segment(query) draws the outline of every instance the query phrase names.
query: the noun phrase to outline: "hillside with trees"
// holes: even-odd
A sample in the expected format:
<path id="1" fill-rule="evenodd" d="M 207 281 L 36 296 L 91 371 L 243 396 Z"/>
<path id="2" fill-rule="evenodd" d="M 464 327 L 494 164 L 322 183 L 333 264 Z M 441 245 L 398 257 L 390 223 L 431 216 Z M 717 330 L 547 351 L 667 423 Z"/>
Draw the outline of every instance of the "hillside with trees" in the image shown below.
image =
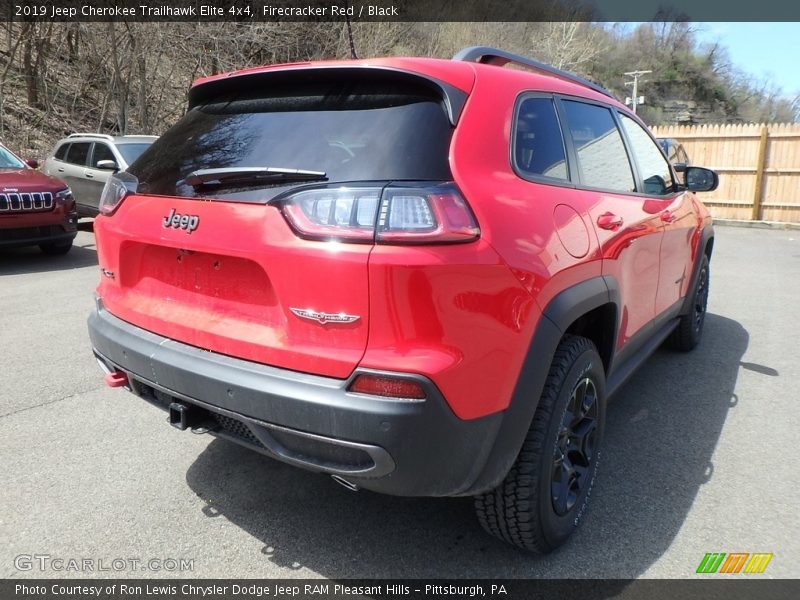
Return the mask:
<path id="1" fill-rule="evenodd" d="M 58 138 L 76 131 L 161 134 L 185 111 L 187 86 L 198 77 L 261 64 L 350 57 L 351 40 L 345 23 L 37 23 L 3 22 L 0 34 L 0 141 L 30 157 L 44 158 Z M 449 57 L 466 45 L 487 45 L 507 49 L 580 74 L 606 86 L 620 98 L 631 95 L 623 73 L 638 69 L 649 70 L 642 92 L 648 99 L 638 112 L 650 125 L 681 122 L 692 123 L 790 122 L 800 120 L 800 100 L 788 98 L 772 83 L 747 77 L 732 65 L 723 46 L 698 44 L 693 24 L 680 22 L 650 23 L 637 26 L 561 22 L 555 23 L 353 23 L 351 41 L 359 57 L 387 55 L 411 55 Z"/>

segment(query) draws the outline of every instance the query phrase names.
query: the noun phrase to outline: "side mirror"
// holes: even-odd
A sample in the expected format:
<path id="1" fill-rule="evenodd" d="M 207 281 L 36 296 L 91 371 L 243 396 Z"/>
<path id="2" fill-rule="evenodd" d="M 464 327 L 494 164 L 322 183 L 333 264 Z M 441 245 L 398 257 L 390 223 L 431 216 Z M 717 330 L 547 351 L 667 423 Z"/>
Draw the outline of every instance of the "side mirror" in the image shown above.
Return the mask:
<path id="1" fill-rule="evenodd" d="M 673 163 L 673 167 L 676 172 L 681 173 L 685 172 L 688 166 L 687 163 L 681 162 L 675 162 L 677 163 Z"/>
<path id="2" fill-rule="evenodd" d="M 120 169 L 119 168 L 115 160 L 101 160 L 96 163 L 96 168 L 104 170 L 110 170 L 116 172 Z"/>
<path id="3" fill-rule="evenodd" d="M 718 186 L 719 180 L 717 173 L 710 169 L 699 167 L 687 166 L 684 171 L 685 182 L 688 190 L 696 192 L 707 192 L 715 190 Z"/>
<path id="4" fill-rule="evenodd" d="M 25 163 L 30 167 L 34 169 L 36 169 L 40 166 L 38 160 L 34 159 L 25 159 Z"/>

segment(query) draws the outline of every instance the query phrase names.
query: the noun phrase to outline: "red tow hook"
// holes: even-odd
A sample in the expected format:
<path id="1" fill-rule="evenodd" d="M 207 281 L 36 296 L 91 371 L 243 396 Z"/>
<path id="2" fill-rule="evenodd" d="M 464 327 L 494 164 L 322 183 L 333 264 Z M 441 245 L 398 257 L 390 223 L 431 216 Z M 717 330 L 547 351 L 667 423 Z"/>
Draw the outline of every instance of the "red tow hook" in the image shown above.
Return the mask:
<path id="1" fill-rule="evenodd" d="M 112 372 L 105 375 L 105 383 L 110 387 L 114 388 L 119 387 L 123 387 L 128 385 L 128 378 L 125 372 L 117 370 Z"/>

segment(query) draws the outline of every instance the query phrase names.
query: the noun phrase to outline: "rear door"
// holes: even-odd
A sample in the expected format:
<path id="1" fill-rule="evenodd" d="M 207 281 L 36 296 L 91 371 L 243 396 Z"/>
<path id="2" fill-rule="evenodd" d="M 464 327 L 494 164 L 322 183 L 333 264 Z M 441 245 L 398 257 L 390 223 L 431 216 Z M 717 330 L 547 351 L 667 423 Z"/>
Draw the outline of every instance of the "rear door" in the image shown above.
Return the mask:
<path id="1" fill-rule="evenodd" d="M 602 104 L 563 97 L 560 103 L 566 126 L 568 147 L 572 161 L 578 168 L 581 189 L 589 196 L 589 211 L 602 253 L 602 272 L 612 280 L 619 298 L 620 308 L 617 350 L 633 351 L 651 329 L 654 316 L 659 273 L 659 253 L 663 230 L 658 214 L 652 212 L 646 198 L 637 194 L 636 177 L 615 117 L 615 111 Z"/>
<path id="2" fill-rule="evenodd" d="M 368 259 L 373 246 L 372 237 L 352 243 L 343 239 L 352 232 L 374 228 L 379 192 L 391 181 L 450 181 L 448 152 L 452 129 L 442 98 L 425 88 L 396 83 L 386 77 L 328 78 L 300 73 L 272 86 L 254 86 L 204 100 L 159 139 L 128 170 L 139 182 L 139 193 L 125 199 L 113 216 L 96 220 L 100 265 L 114 276 L 104 278 L 98 290 L 107 308 L 118 317 L 161 335 L 216 352 L 289 369 L 336 377 L 348 377 L 365 352 L 369 324 Z M 189 175 L 203 170 L 238 168 L 299 169 L 325 175 L 318 181 L 245 180 L 199 184 Z M 326 240 L 292 225 L 280 201 L 289 195 L 303 198 L 293 207 L 319 231 L 331 233 Z"/>

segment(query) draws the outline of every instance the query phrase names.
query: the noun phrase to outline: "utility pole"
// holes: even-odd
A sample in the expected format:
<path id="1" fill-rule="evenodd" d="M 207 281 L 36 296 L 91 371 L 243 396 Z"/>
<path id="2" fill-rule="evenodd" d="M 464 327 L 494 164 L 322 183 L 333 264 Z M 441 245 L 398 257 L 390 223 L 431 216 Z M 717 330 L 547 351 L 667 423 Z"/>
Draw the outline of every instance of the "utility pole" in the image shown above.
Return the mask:
<path id="1" fill-rule="evenodd" d="M 351 56 L 351 59 L 356 59 L 358 58 L 355 47 L 352 30 L 349 7 L 349 2 L 346 0 L 345 3 L 345 8 L 346 26 Z"/>
<path id="2" fill-rule="evenodd" d="M 637 111 L 637 104 L 644 104 L 644 97 L 638 97 L 638 91 L 639 79 L 641 76 L 652 72 L 652 70 L 637 70 L 632 72 L 626 72 L 623 74 L 630 77 L 634 77 L 632 81 L 625 82 L 625 86 L 632 86 L 632 97 L 630 98 L 630 102 L 634 115 Z M 642 80 L 642 84 L 646 82 L 646 80 Z M 627 99 L 626 100 L 626 104 L 628 104 Z"/>

